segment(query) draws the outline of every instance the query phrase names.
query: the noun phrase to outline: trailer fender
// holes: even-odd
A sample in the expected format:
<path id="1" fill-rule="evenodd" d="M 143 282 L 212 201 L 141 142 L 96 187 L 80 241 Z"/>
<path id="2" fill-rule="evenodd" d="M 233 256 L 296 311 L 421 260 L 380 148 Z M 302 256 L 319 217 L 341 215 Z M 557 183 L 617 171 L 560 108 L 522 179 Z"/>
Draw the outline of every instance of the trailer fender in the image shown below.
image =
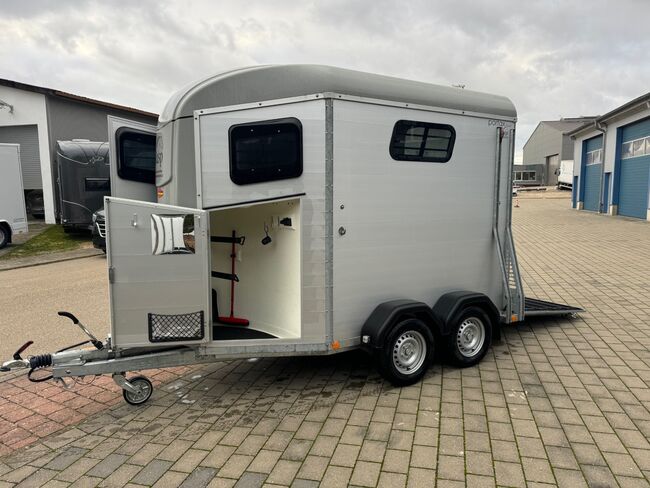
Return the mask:
<path id="1" fill-rule="evenodd" d="M 426 303 L 408 299 L 398 299 L 379 304 L 369 316 L 362 327 L 361 336 L 361 349 L 371 354 L 382 348 L 384 343 L 385 338 L 395 324 L 404 318 L 417 318 L 421 320 L 430 327 L 434 338 L 440 336 L 441 326 L 431 309 Z"/>
<path id="2" fill-rule="evenodd" d="M 477 306 L 483 309 L 488 315 L 492 321 L 493 338 L 498 339 L 500 332 L 500 316 L 498 310 L 490 298 L 483 293 L 467 291 L 456 291 L 442 295 L 433 307 L 432 312 L 438 323 L 442 324 L 442 335 L 446 336 L 450 333 L 455 317 L 464 310 L 467 306 Z"/>

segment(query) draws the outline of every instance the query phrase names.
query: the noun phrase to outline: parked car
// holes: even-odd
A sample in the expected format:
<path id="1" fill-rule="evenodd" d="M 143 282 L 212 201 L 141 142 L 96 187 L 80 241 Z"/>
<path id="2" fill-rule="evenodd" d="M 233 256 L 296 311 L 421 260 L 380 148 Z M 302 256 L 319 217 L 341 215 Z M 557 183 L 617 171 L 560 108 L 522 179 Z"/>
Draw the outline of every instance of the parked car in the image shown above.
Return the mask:
<path id="1" fill-rule="evenodd" d="M 94 248 L 100 249 L 104 252 L 106 252 L 105 225 L 105 213 L 103 207 L 92 214 L 92 240 Z"/>

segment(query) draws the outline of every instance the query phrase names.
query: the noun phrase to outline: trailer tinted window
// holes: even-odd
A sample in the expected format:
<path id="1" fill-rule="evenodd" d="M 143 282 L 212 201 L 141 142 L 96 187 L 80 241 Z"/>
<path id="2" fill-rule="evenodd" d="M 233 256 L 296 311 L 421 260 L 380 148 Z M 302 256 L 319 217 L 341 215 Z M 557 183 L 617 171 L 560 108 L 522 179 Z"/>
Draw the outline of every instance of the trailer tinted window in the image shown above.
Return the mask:
<path id="1" fill-rule="evenodd" d="M 414 121 L 400 120 L 395 124 L 389 149 L 391 157 L 395 160 L 402 161 L 445 162 L 449 161 L 451 157 L 455 140 L 455 129 L 449 125 Z"/>
<path id="2" fill-rule="evenodd" d="M 107 178 L 94 178 L 88 177 L 90 178 L 85 178 L 85 191 L 110 191 L 110 180 Z"/>
<path id="3" fill-rule="evenodd" d="M 294 118 L 283 119 L 231 126 L 229 133 L 230 169 L 231 180 L 239 185 L 297 177 L 301 175 L 303 166 L 302 155 L 302 127 L 299 121 Z"/>
<path id="4" fill-rule="evenodd" d="M 124 129 L 117 132 L 118 157 L 118 174 L 122 179 L 154 184 L 155 180 L 156 144 L 156 136 L 152 134 L 140 132 L 129 129 Z"/>

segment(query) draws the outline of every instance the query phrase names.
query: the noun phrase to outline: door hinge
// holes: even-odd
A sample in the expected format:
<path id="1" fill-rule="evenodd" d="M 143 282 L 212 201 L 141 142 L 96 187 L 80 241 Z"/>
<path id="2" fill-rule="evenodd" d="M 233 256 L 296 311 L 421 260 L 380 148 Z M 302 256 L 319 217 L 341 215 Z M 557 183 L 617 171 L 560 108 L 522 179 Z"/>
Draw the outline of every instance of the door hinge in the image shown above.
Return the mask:
<path id="1" fill-rule="evenodd" d="M 112 266 L 108 268 L 108 275 L 109 283 L 114 283 L 114 276 L 115 272 L 114 267 L 112 267 Z"/>

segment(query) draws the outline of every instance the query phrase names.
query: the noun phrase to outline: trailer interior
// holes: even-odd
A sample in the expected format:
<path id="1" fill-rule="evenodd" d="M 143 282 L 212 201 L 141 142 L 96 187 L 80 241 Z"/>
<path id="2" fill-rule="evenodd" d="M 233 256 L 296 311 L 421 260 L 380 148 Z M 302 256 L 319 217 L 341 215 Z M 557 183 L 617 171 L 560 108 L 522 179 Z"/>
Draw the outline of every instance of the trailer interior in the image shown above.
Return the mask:
<path id="1" fill-rule="evenodd" d="M 224 208 L 210 211 L 212 311 L 212 339 L 216 341 L 269 338 L 293 339 L 301 337 L 301 203 L 299 197 L 285 200 Z"/>

